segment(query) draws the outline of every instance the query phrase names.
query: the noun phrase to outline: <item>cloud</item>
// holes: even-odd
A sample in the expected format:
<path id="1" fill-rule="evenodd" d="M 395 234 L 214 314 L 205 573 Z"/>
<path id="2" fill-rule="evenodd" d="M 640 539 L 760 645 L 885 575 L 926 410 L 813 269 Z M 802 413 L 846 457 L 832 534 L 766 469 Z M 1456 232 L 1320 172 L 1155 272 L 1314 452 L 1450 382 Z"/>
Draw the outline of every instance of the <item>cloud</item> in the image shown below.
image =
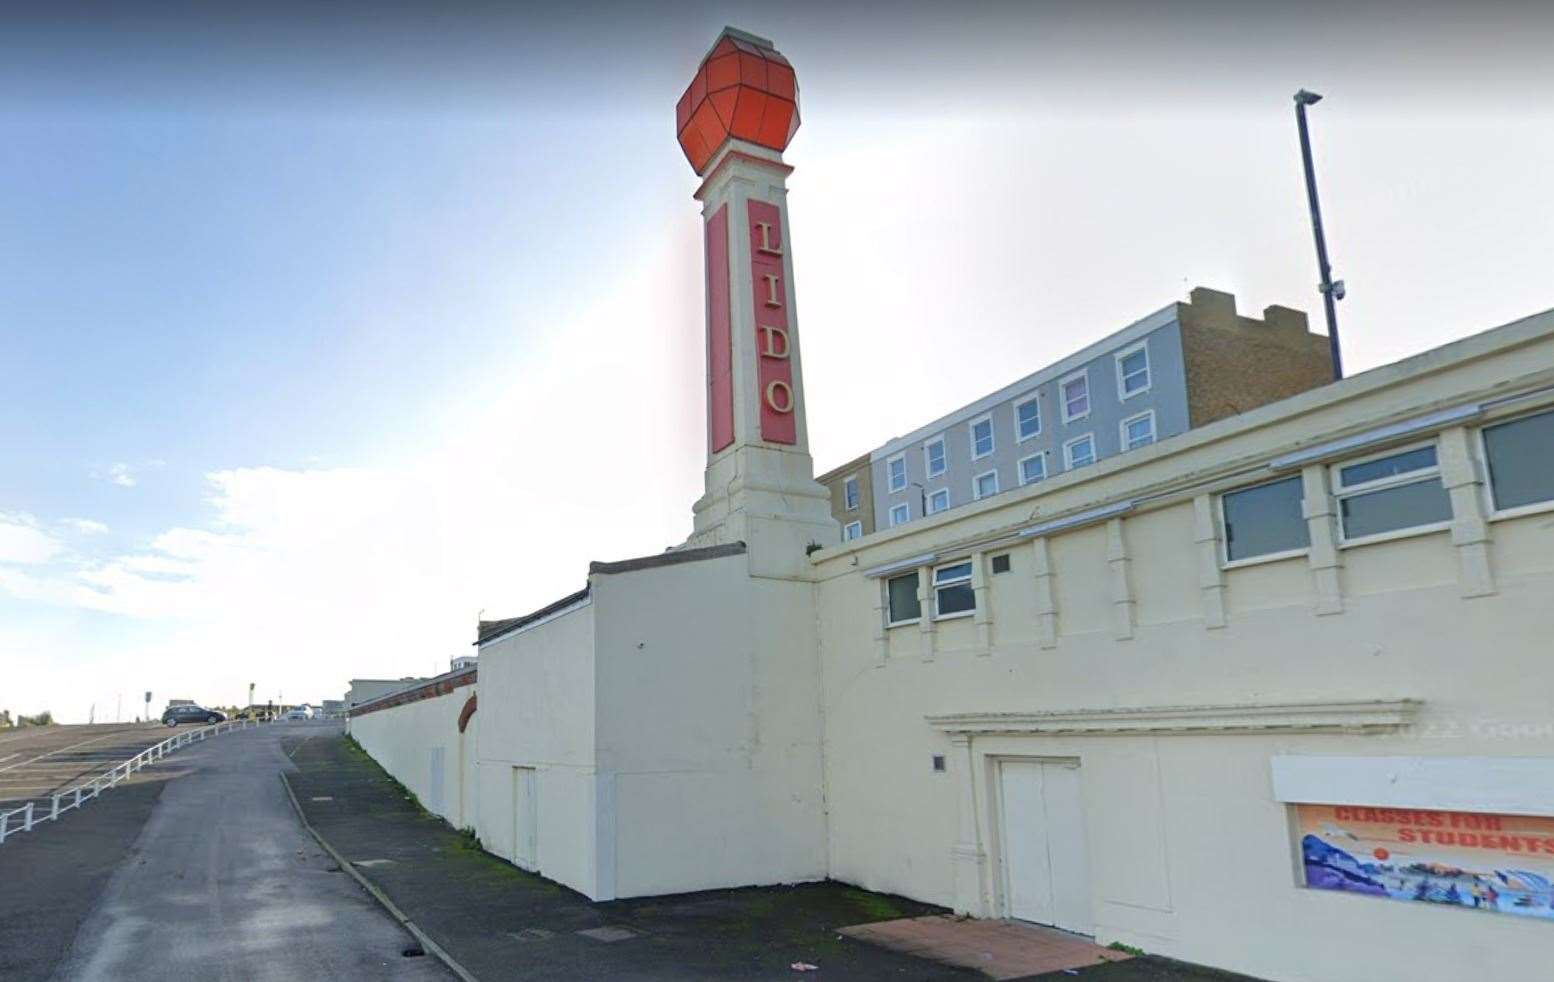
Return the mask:
<path id="1" fill-rule="evenodd" d="M 123 463 L 115 463 L 109 467 L 106 478 L 109 482 L 122 487 L 134 487 L 138 483 L 136 477 L 132 474 L 128 465 Z"/>
<path id="2" fill-rule="evenodd" d="M 96 535 L 108 533 L 109 528 L 106 524 L 96 520 L 81 518 L 68 518 L 62 520 L 62 524 L 80 534 L 85 535 Z"/>
<path id="3" fill-rule="evenodd" d="M 31 516 L 23 514 L 0 514 L 0 563 L 8 563 L 29 565 L 46 563 L 62 551 L 63 545 L 57 538 L 42 530 Z"/>
<path id="4" fill-rule="evenodd" d="M 600 291 L 600 301 L 482 385 L 469 387 L 405 447 L 406 434 L 394 433 L 364 466 L 252 466 L 213 470 L 203 476 L 205 513 L 195 513 L 128 548 L 0 576 L 0 624 L 6 623 L 6 604 L 48 625 L 15 635 L 16 649 L 7 650 L 0 630 L 0 663 L 37 667 L 7 674 L 14 697 L 76 721 L 125 693 L 146 691 L 226 704 L 246 698 L 248 682 L 258 683 L 258 697 L 337 698 L 351 678 L 433 674 L 470 648 L 479 610 L 494 618 L 527 612 L 582 586 L 590 560 L 654 554 L 689 535 L 703 456 L 699 257 L 693 240 L 664 251 L 689 257 Z M 621 334 L 619 324 L 640 321 L 643 308 L 657 312 L 652 327 Z M 69 642 L 64 662 L 45 656 Z"/>

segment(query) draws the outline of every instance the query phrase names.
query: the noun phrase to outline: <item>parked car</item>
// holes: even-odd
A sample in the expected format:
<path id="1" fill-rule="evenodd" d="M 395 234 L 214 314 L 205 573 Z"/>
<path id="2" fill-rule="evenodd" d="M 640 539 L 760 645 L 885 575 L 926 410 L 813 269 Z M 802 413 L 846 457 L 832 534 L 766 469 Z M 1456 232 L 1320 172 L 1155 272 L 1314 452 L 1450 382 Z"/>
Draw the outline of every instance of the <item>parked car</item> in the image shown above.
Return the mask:
<path id="1" fill-rule="evenodd" d="M 169 726 L 176 726 L 182 723 L 197 723 L 212 724 L 226 721 L 226 715 L 218 711 L 204 708 L 197 705 L 190 704 L 170 707 L 165 711 L 161 718 L 163 724 Z"/>
<path id="2" fill-rule="evenodd" d="M 286 713 L 284 718 L 287 720 L 307 720 L 312 717 L 308 709 L 304 707 L 298 707 L 290 710 Z"/>

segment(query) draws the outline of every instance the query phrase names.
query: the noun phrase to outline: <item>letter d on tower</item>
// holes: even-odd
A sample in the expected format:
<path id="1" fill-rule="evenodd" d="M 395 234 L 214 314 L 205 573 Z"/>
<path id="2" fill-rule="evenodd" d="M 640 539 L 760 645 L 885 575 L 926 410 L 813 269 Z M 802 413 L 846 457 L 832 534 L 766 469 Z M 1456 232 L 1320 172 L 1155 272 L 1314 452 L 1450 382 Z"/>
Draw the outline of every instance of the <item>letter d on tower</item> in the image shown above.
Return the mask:
<path id="1" fill-rule="evenodd" d="M 705 493 L 695 506 L 695 531 L 689 545 L 744 540 L 755 554 L 755 538 L 770 521 L 798 523 L 808 540 L 830 545 L 838 539 L 827 492 L 814 481 L 808 443 L 785 183 L 792 170 L 781 157 L 799 125 L 798 91 L 793 68 L 768 40 L 726 27 L 704 59 L 676 107 L 677 140 L 703 183 L 694 195 L 703 205 L 706 276 L 708 451 Z"/>

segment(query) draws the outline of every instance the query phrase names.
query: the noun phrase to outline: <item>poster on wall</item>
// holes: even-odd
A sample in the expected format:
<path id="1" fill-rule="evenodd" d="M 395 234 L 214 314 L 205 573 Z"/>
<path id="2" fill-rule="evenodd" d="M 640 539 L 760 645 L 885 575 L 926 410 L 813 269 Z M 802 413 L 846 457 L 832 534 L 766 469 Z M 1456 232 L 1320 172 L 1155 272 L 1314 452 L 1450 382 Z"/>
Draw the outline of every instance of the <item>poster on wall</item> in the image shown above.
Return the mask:
<path id="1" fill-rule="evenodd" d="M 1299 804 L 1296 808 L 1306 887 L 1357 893 L 1398 900 L 1439 904 L 1554 920 L 1554 818 L 1426 810 Z"/>

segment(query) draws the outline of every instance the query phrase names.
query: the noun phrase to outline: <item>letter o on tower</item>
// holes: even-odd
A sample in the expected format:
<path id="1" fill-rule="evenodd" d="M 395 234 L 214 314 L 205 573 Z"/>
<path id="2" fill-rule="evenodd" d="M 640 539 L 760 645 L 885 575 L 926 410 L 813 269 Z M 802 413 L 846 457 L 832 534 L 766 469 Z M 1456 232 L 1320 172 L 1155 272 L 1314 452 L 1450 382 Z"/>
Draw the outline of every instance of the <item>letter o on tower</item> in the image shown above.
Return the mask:
<path id="1" fill-rule="evenodd" d="M 768 405 L 773 411 L 785 414 L 793 411 L 793 395 L 792 390 L 788 383 L 779 378 L 768 383 L 765 390 L 765 399 Z"/>

